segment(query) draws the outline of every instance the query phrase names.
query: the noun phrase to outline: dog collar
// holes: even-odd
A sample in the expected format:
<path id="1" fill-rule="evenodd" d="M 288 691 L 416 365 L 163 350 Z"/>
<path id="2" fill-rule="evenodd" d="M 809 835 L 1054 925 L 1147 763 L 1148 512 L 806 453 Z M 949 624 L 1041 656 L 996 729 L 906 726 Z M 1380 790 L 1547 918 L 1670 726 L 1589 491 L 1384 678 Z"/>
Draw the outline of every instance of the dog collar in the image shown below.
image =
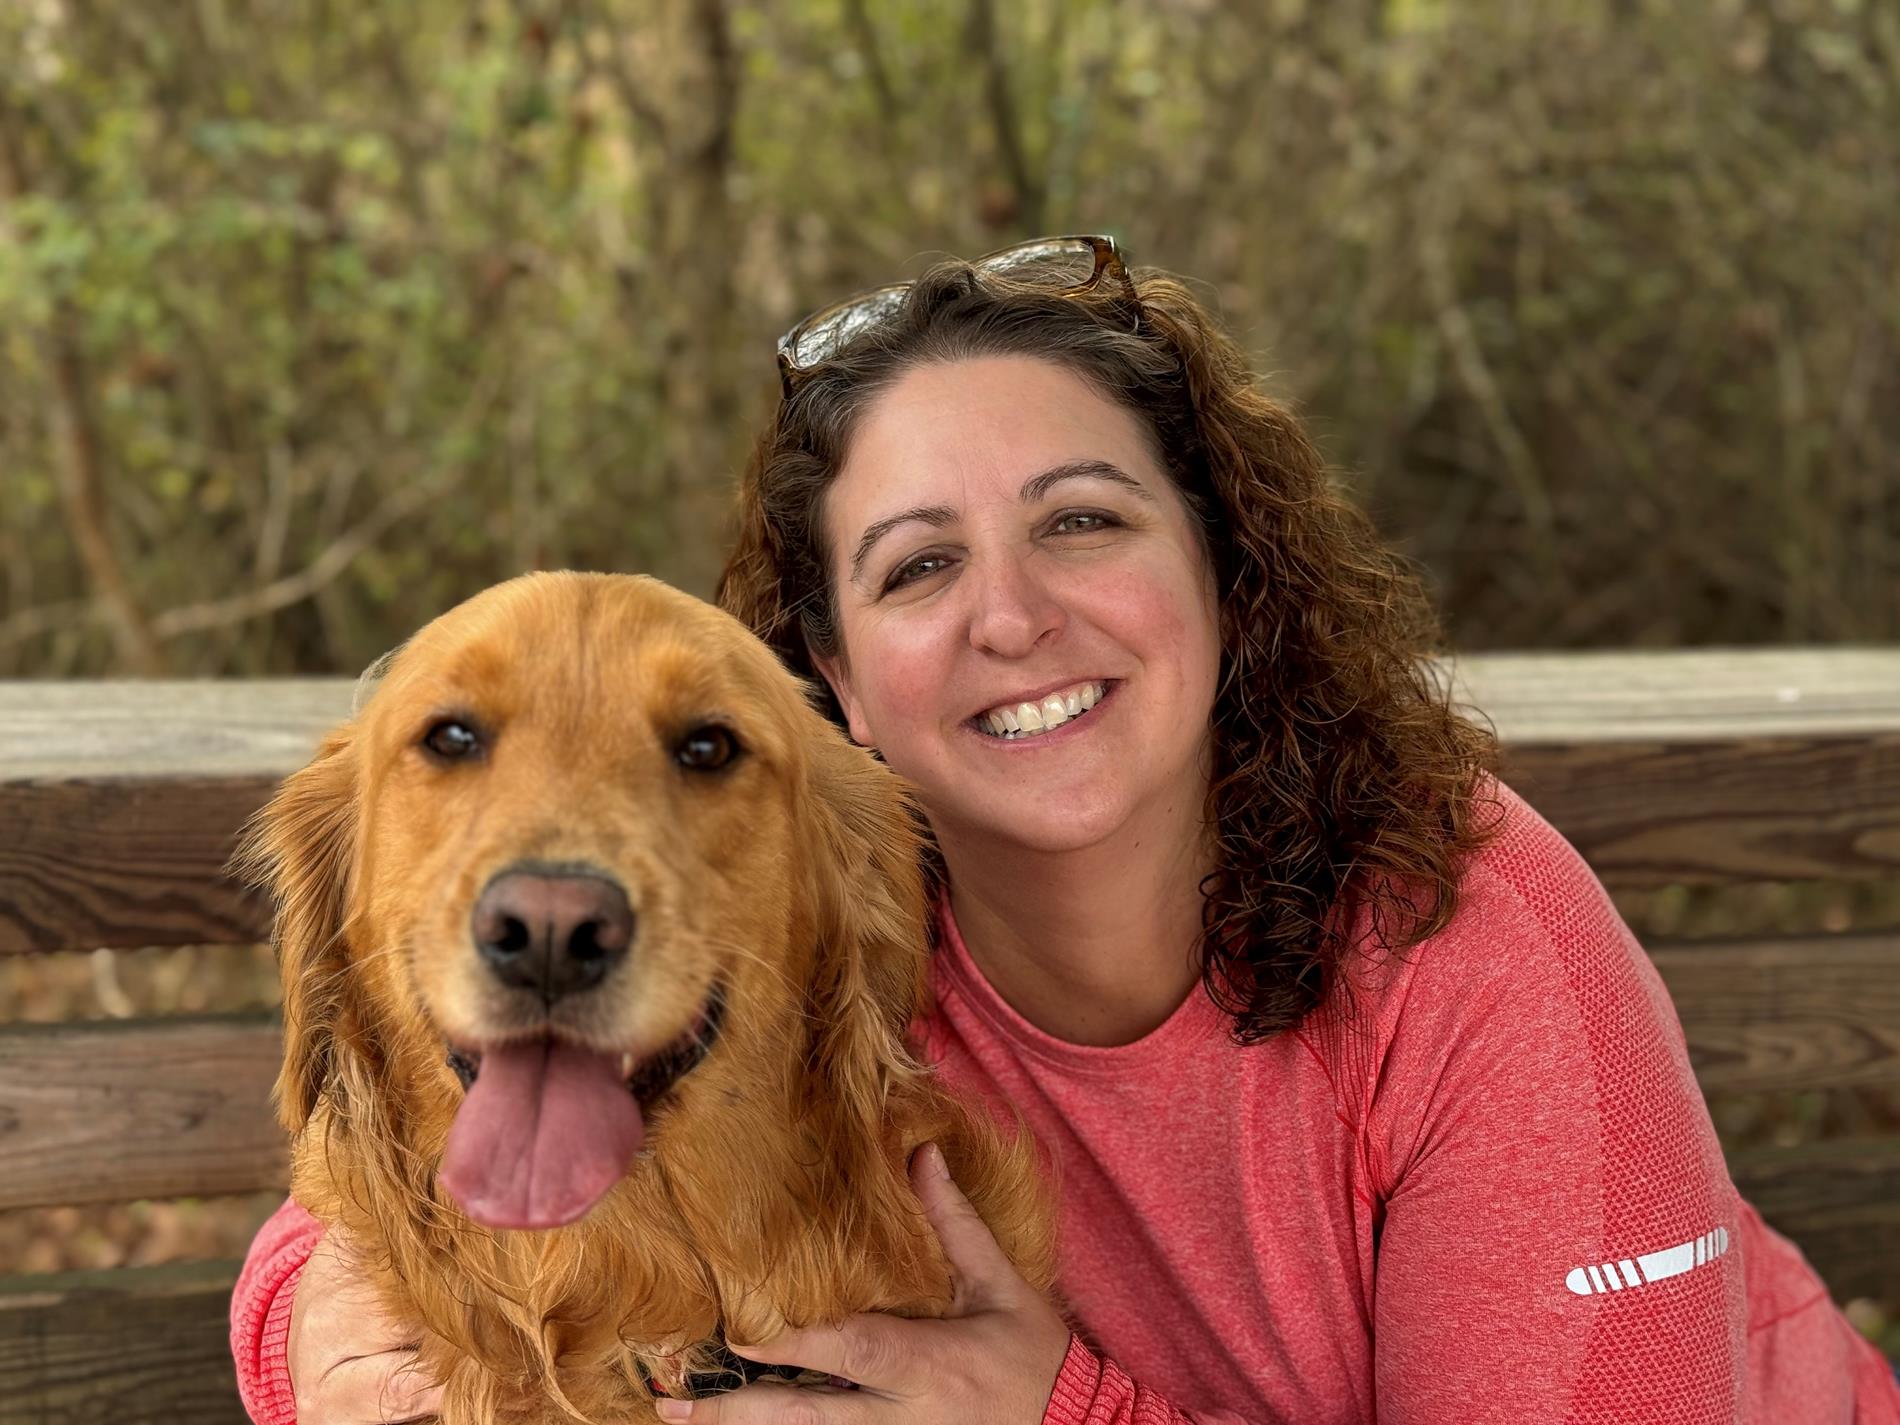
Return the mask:
<path id="1" fill-rule="evenodd" d="M 803 1372 L 797 1367 L 750 1360 L 731 1351 L 721 1335 L 708 1344 L 718 1364 L 710 1369 L 689 1374 L 684 1381 L 684 1398 L 699 1398 L 727 1393 L 761 1379 L 794 1380 Z M 671 1395 L 657 1380 L 649 1378 L 648 1386 L 657 1396 Z M 736 1375 L 738 1384 L 732 1382 Z"/>

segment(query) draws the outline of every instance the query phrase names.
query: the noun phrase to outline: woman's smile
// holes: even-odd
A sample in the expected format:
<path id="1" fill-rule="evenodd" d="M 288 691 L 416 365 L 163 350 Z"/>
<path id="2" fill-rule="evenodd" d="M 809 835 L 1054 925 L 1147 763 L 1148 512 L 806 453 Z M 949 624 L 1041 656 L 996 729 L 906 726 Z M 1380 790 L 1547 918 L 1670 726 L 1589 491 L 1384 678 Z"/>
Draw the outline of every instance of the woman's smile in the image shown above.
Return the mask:
<path id="1" fill-rule="evenodd" d="M 1097 679 L 1062 683 L 1046 694 L 1032 692 L 1021 698 L 1007 699 L 969 720 L 967 725 L 986 742 L 1014 746 L 1063 744 L 1076 734 L 1081 721 L 1092 718 L 1120 684 L 1120 680 Z"/>

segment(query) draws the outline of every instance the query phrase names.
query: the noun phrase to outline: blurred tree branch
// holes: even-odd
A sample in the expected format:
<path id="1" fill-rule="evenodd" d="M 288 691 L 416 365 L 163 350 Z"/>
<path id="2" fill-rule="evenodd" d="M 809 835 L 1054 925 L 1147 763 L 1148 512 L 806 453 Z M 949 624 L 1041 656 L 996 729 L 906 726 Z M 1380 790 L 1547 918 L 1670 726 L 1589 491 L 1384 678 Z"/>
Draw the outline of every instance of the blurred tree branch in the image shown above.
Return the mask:
<path id="1" fill-rule="evenodd" d="M 101 444 L 92 408 L 92 383 L 79 336 L 79 315 L 63 292 L 55 298 L 45 337 L 55 399 L 52 422 L 65 459 L 60 463 L 58 487 L 68 531 L 109 624 L 124 666 L 141 676 L 155 676 L 165 672 L 165 659 L 148 618 L 135 596 L 112 541 L 108 525 Z M 13 206 L 36 189 L 35 176 L 28 171 L 23 116 L 8 95 L 0 92 L 0 204 Z"/>
<path id="2" fill-rule="evenodd" d="M 1900 19 L 1892 6 L 1742 0 L 1716 9 L 1585 0 L 1563 5 L 1074 0 L 773 4 L 760 0 L 418 0 L 400 9 L 193 4 L 173 6 L 0 5 L 13 184 L 0 234 L 0 676 L 132 672 L 157 643 L 174 673 L 239 674 L 355 667 L 452 600 L 528 565 L 648 569 L 705 592 L 723 547 L 732 469 L 779 330 L 818 303 L 913 271 L 922 252 L 975 253 L 1052 225 L 1116 231 L 1139 262 L 1189 274 L 1394 537 L 1433 571 L 1460 639 L 1475 646 L 1900 637 L 1900 319 L 1892 282 L 1900 192 Z"/>
<path id="3" fill-rule="evenodd" d="M 1035 177 L 1029 160 L 998 27 L 993 0 L 970 0 L 967 29 L 969 48 L 983 75 L 985 100 L 997 149 L 1013 194 L 1015 210 L 1009 224 L 1033 235 L 1043 232 L 1046 193 Z"/>

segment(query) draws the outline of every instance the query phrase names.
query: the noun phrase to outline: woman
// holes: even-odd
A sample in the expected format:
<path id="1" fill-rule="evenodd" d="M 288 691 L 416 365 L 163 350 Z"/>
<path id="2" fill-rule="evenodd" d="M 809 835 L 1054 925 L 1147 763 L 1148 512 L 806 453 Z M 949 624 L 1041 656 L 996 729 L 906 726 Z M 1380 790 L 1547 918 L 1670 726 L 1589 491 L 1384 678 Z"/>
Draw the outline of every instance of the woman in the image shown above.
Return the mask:
<path id="1" fill-rule="evenodd" d="M 961 1280 L 959 1315 L 931 1323 L 872 1316 L 747 1347 L 747 1354 L 851 1377 L 856 1393 L 756 1384 L 667 1413 L 697 1422 L 1463 1422 L 1900 1421 L 1900 1394 L 1801 1258 L 1734 1194 L 1662 985 L 1576 853 L 1489 772 L 1495 748 L 1420 670 L 1437 629 L 1418 585 L 1335 491 L 1293 419 L 1257 392 L 1239 352 L 1179 283 L 1129 273 L 1107 239 L 1051 239 L 933 272 L 809 318 L 780 345 L 785 393 L 753 457 L 721 601 L 832 692 L 838 721 L 916 786 L 934 836 L 936 1010 L 918 1030 L 925 1053 L 956 1083 L 1018 1105 L 1062 1167 L 1063 1292 L 1083 1335 L 1027 1290 L 927 1153 L 912 1174 Z M 305 1424 L 426 1414 L 430 1388 L 401 1378 L 401 1325 L 374 1319 L 331 1254 L 310 1256 L 315 1232 L 290 1209 L 261 1232 L 234 1303 L 234 1348 L 254 1416 L 282 1420 L 295 1375 Z"/>

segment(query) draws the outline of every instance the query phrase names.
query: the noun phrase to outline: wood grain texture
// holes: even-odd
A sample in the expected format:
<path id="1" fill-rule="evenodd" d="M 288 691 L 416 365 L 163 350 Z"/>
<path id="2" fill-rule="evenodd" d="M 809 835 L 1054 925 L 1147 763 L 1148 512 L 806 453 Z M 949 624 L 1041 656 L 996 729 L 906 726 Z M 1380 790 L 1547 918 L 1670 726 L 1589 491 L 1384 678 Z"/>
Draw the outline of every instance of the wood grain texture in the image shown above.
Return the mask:
<path id="1" fill-rule="evenodd" d="M 238 1264 L 219 1262 L 22 1278 L 0 1278 L 0 1425 L 245 1425 L 229 1347 L 227 1315 Z"/>
<path id="2" fill-rule="evenodd" d="M 267 1100 L 280 1055 L 280 1033 L 273 1019 L 262 1015 L 0 1029 L 0 1208 L 251 1190 L 281 1186 L 286 1181 L 282 1138 Z M 1670 988 L 1704 1092 L 1762 1092 L 1900 1081 L 1900 936 L 1844 936 L 1663 947 L 1654 956 Z"/>
<path id="3" fill-rule="evenodd" d="M 1620 887 L 1777 881 L 1887 879 L 1900 877 L 1900 734 L 1665 744 L 1614 742 L 1569 745 L 1506 745 L 1503 778 L 1576 846 L 1607 886 Z"/>
<path id="4" fill-rule="evenodd" d="M 257 941 L 268 937 L 269 906 L 225 876 L 224 869 L 244 821 L 268 799 L 278 779 L 272 775 L 241 774 L 222 776 L 197 775 L 0 783 L 0 823 L 8 832 L 0 842 L 0 953 Z"/>
<path id="5" fill-rule="evenodd" d="M 1891 1297 L 1900 1281 L 1900 1138 L 1838 1140 L 1787 1148 L 1752 1149 L 1729 1158 L 1730 1173 L 1741 1194 L 1772 1226 L 1797 1244 L 1839 1302 L 1863 1296 Z"/>
<path id="6" fill-rule="evenodd" d="M 119 1023 L 0 1027 L 0 1209 L 239 1192 L 287 1184 L 286 1142 L 268 1101 L 281 1057 L 279 1029 L 268 1016 L 220 1016 Z"/>
<path id="7" fill-rule="evenodd" d="M 1506 743 L 1506 778 L 1581 850 L 1607 884 L 1622 885 L 1900 877 L 1900 649 L 1730 651 L 1470 656 L 1442 669 L 1459 698 L 1491 717 Z M 266 933 L 264 909 L 225 881 L 222 870 L 238 828 L 280 778 L 308 758 L 323 730 L 348 716 L 354 683 L 333 679 L 241 682 L 0 683 L 0 866 L 0 953 L 256 940 Z"/>
<path id="8" fill-rule="evenodd" d="M 1900 735 L 1900 648 L 1846 648 L 1472 654 L 1436 665 L 1458 702 L 1492 719 L 1505 742 L 1528 747 L 1600 742 L 1687 743 Z M 306 758 L 323 731 L 349 717 L 354 681 L 346 678 L 173 681 L 0 681 L 0 781 L 85 777 L 257 773 L 279 777 Z"/>
<path id="9" fill-rule="evenodd" d="M 1493 718 L 1504 741 L 1522 745 L 1562 745 L 1606 741 L 1682 743 L 1827 738 L 1900 733 L 1900 647 L 1828 647 L 1739 649 L 1496 653 L 1461 657 L 1439 665 L 1450 676 L 1457 699 Z"/>
<path id="10" fill-rule="evenodd" d="M 0 1278 L 0 1425 L 78 1425 L 107 1420 L 117 1425 L 242 1425 L 229 1355 L 226 1314 L 236 1263 L 195 1263 L 54 1277 Z M 1753 1152 L 1730 1161 L 1736 1183 L 1777 1229 L 1799 1241 L 1837 1300 L 1892 1290 L 1892 1263 L 1900 1259 L 1900 1144 L 1849 1142 Z"/>
<path id="11" fill-rule="evenodd" d="M 273 782 L 308 758 L 325 730 L 349 718 L 353 685 L 350 679 L 204 680 L 0 681 L 0 782 L 163 777 L 196 778 L 259 776 Z"/>
<path id="12" fill-rule="evenodd" d="M 1872 1084 L 1900 1085 L 1900 935 L 1853 936 L 1657 947 L 1650 954 L 1666 982 L 1684 1029 L 1696 1073 L 1705 1094 L 1795 1091 Z"/>

